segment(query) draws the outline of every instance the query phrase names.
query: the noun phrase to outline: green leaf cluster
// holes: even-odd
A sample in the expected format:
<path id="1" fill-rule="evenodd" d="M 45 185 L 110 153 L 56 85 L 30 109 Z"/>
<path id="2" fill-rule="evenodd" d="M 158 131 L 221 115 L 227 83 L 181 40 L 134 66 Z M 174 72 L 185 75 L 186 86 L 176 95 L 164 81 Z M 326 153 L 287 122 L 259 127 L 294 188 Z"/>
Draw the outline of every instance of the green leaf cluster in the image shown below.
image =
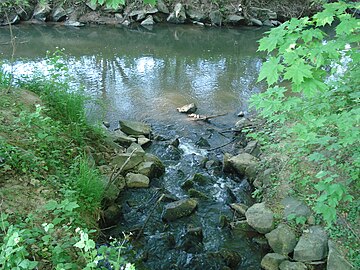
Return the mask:
<path id="1" fill-rule="evenodd" d="M 312 193 L 306 195 L 309 201 L 313 201 L 315 212 L 321 215 L 329 226 L 336 221 L 339 207 L 347 203 L 353 199 L 349 192 L 348 186 L 353 188 L 352 195 L 359 191 L 360 159 L 360 61 L 360 20 L 353 16 L 354 12 L 360 10 L 360 4 L 352 2 L 348 3 L 340 2 L 325 4 L 323 10 L 311 18 L 293 19 L 268 32 L 266 36 L 259 41 L 259 51 L 264 51 L 268 53 L 268 58 L 261 68 L 258 81 L 265 81 L 269 88 L 265 92 L 255 95 L 251 99 L 251 105 L 257 109 L 260 115 L 267 119 L 270 126 L 277 126 L 273 136 L 277 138 L 286 138 L 284 147 L 292 157 L 296 159 L 298 163 L 308 163 L 319 173 L 311 180 L 302 181 L 312 185 Z M 295 181 L 302 182 L 301 177 L 297 177 Z M 305 168 L 301 176 L 308 173 Z M 331 26 L 326 32 L 324 26 Z"/>

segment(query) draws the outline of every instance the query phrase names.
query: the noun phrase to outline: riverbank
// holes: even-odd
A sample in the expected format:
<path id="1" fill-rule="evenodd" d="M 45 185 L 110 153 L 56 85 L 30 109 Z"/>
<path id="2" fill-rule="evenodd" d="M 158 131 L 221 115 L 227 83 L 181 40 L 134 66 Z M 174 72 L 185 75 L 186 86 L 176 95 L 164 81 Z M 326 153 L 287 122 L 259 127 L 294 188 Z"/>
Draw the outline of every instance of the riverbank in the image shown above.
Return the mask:
<path id="1" fill-rule="evenodd" d="M 2 25 L 15 24 L 21 22 L 39 23 L 50 22 L 64 23 L 64 25 L 77 27 L 87 24 L 104 24 L 123 25 L 127 26 L 136 24 L 140 24 L 145 27 L 150 27 L 157 23 L 190 24 L 194 24 L 206 26 L 265 26 L 269 27 L 276 26 L 290 18 L 306 16 L 313 14 L 319 9 L 319 5 L 310 0 L 299 2 L 294 0 L 280 1 L 271 0 L 267 1 L 254 0 L 250 1 L 234 1 L 230 0 L 220 1 L 178 1 L 178 2 L 158 0 L 154 6 L 137 1 L 130 2 L 115 9 L 104 5 L 94 4 L 89 1 L 79 1 L 81 2 L 67 1 L 64 3 L 60 1 L 30 1 L 26 4 L 7 5 L 0 15 L 0 20 Z"/>

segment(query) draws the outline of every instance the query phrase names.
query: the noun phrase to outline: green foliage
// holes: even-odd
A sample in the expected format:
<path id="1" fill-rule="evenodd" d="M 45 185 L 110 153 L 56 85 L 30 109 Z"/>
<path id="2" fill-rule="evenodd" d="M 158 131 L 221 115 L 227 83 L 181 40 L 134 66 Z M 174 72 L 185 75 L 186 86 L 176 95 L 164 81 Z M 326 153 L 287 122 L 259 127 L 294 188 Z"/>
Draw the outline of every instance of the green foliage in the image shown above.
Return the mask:
<path id="1" fill-rule="evenodd" d="M 309 200 L 314 200 L 314 209 L 316 213 L 320 214 L 329 226 L 336 220 L 338 205 L 350 202 L 353 198 L 349 193 L 348 186 L 359 187 L 355 182 L 358 178 L 360 171 L 360 131 L 359 127 L 360 119 L 360 92 L 359 88 L 360 80 L 360 68 L 359 64 L 360 56 L 358 45 L 360 41 L 360 21 L 346 11 L 360 9 L 359 3 L 350 3 L 339 2 L 324 5 L 324 9 L 311 18 L 293 19 L 270 31 L 260 42 L 259 51 L 267 51 L 270 55 L 260 71 L 259 81 L 265 80 L 269 87 L 266 92 L 255 95 L 251 98 L 251 104 L 259 110 L 260 115 L 266 118 L 271 125 L 277 125 L 271 138 L 286 138 L 284 148 L 300 162 L 309 162 L 316 171 L 312 180 L 298 177 L 296 181 L 312 185 L 313 193 L 307 194 Z M 331 25 L 335 30 L 335 37 L 329 36 L 324 32 L 322 26 Z M 308 173 L 304 167 L 304 174 Z"/>
<path id="2" fill-rule="evenodd" d="M 125 0 L 91 0 L 92 5 L 93 4 L 106 5 L 106 7 L 116 9 L 121 5 L 125 5 Z M 156 4 L 156 0 L 143 0 L 143 3 L 146 4 L 154 5 Z"/>
<path id="3" fill-rule="evenodd" d="M 77 196 L 82 203 L 82 206 L 84 209 L 92 212 L 100 208 L 103 197 L 105 187 L 104 185 L 104 181 L 102 181 L 102 177 L 96 169 L 89 165 L 89 160 L 85 157 L 80 157 L 74 165 L 72 169 L 72 174 L 75 180 L 75 187 L 77 191 Z"/>

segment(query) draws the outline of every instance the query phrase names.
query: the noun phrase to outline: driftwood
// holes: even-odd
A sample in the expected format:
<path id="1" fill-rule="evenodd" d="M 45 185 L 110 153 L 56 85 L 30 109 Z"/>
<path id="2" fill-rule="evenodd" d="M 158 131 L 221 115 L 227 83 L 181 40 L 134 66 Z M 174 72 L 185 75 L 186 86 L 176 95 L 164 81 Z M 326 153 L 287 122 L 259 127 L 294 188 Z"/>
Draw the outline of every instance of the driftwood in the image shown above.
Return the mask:
<path id="1" fill-rule="evenodd" d="M 208 121 L 210 119 L 219 117 L 227 115 L 227 113 L 215 115 L 209 115 L 211 116 L 197 114 L 191 113 L 193 114 L 189 114 L 188 116 L 191 120 L 196 121 Z"/>

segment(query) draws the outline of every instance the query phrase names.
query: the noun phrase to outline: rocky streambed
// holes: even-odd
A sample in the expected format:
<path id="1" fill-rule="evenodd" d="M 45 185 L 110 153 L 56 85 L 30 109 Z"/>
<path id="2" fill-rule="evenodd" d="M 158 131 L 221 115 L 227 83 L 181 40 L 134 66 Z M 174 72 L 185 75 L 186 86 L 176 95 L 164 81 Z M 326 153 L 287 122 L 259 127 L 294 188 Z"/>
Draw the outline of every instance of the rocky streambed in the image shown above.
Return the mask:
<path id="1" fill-rule="evenodd" d="M 131 261 L 136 262 L 137 269 L 261 269 L 351 269 L 350 265 L 344 260 L 333 243 L 329 241 L 324 229 L 314 224 L 311 211 L 304 203 L 289 196 L 281 202 L 284 218 L 276 216 L 266 202 L 255 202 L 251 197 L 253 185 L 259 187 L 268 185 L 272 173 L 272 169 L 262 170 L 260 164 L 261 153 L 256 141 L 247 141 L 240 131 L 245 128 L 254 127 L 257 123 L 246 118 L 241 118 L 234 127 L 221 131 L 209 128 L 211 124 L 205 124 L 203 137 L 172 136 L 177 133 L 168 126 L 156 125 L 155 131 L 146 123 L 130 121 L 120 121 L 119 129 L 109 132 L 108 141 L 116 150 L 109 164 L 100 165 L 101 159 L 94 154 L 94 158 L 100 169 L 107 177 L 107 187 L 100 224 L 105 237 L 102 241 L 106 244 L 108 238 L 126 236 L 130 239 L 131 251 L 122 253 Z M 231 142 L 212 149 L 207 140 L 216 133 L 230 133 Z M 288 216 L 303 217 L 309 225 L 308 229 L 300 233 L 287 223 Z"/>

